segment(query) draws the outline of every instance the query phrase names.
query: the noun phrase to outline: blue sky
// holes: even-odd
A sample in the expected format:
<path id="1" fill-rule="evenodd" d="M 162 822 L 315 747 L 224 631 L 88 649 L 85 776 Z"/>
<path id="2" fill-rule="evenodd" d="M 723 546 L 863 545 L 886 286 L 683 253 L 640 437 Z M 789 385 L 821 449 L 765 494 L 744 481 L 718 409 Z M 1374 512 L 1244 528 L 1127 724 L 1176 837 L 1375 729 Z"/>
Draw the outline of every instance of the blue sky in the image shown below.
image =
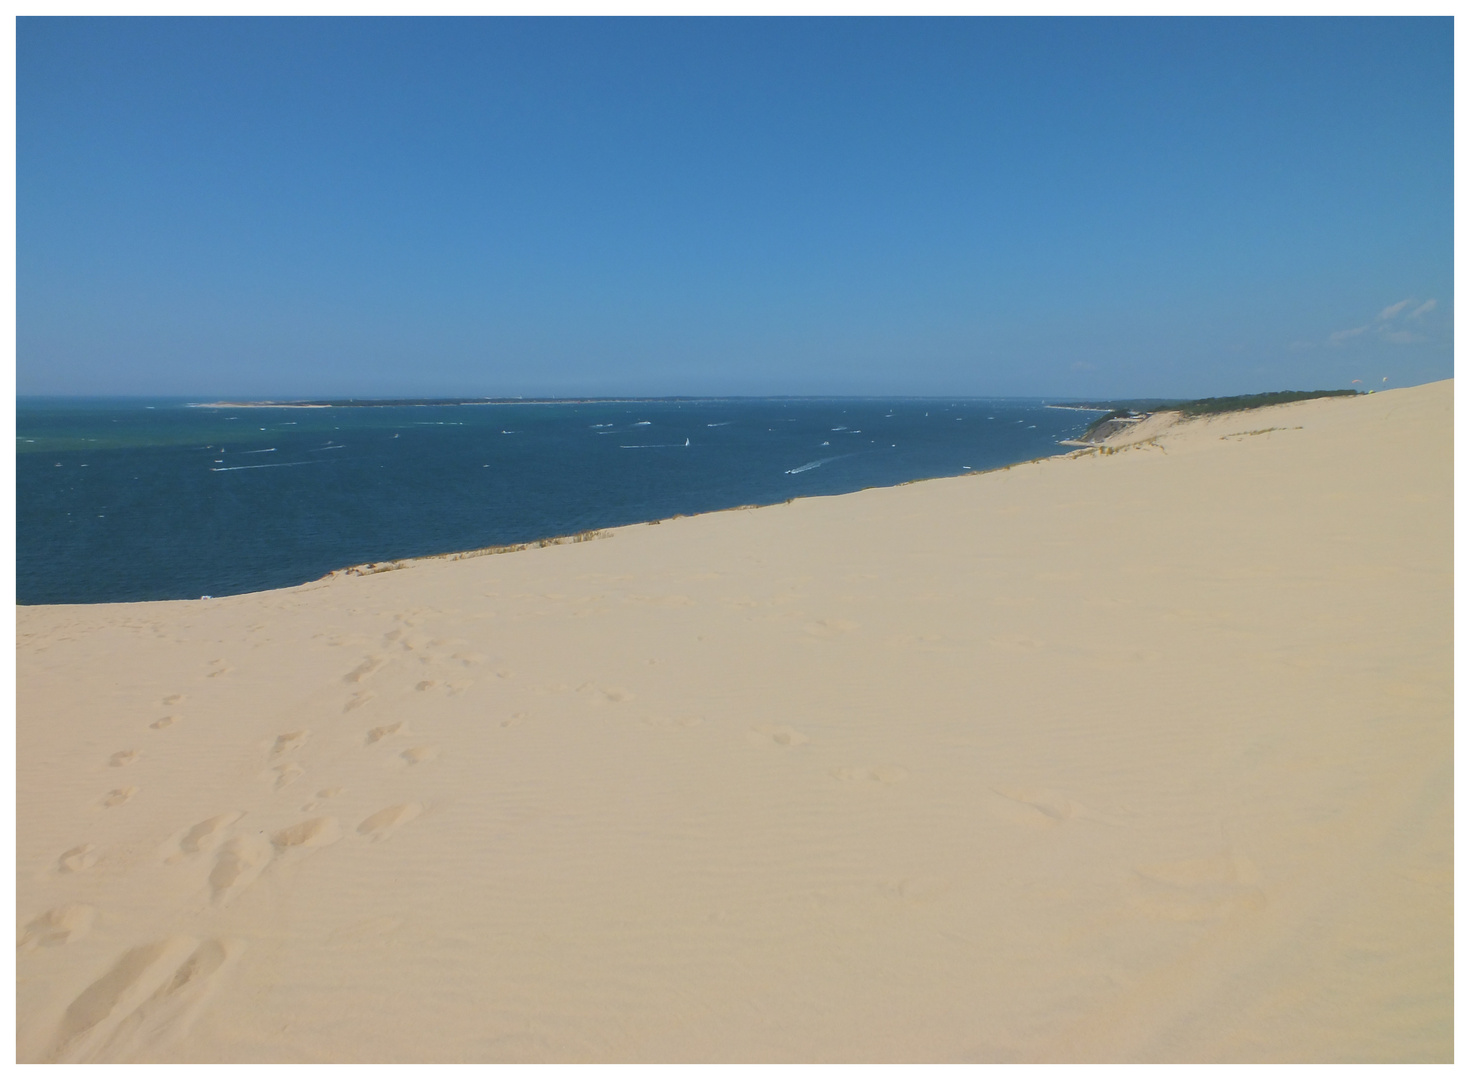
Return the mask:
<path id="1" fill-rule="evenodd" d="M 227 396 L 610 394 L 1208 395 L 1279 389 L 1413 384 L 1452 376 L 1452 29 L 1450 20 L 126 20 L 20 18 L 17 35 L 17 392 Z"/>

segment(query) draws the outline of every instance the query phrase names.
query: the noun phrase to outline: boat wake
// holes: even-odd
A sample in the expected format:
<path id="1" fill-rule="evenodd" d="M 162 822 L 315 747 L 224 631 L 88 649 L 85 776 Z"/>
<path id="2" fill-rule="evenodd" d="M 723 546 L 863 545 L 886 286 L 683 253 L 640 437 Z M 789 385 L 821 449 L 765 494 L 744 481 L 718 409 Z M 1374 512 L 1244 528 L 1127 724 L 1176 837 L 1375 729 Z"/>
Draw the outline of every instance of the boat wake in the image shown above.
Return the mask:
<path id="1" fill-rule="evenodd" d="M 654 448 L 688 448 L 691 444 L 689 438 L 686 437 L 684 444 L 620 444 L 620 448 L 627 449 Z"/>
<path id="2" fill-rule="evenodd" d="M 321 463 L 317 461 L 300 461 L 298 462 L 285 462 L 243 466 L 210 467 L 211 472 L 241 471 L 248 469 L 260 469 L 284 467 L 291 467 L 301 465 Z"/>
<path id="3" fill-rule="evenodd" d="M 804 464 L 784 471 L 786 475 L 797 475 L 815 469 L 833 461 L 839 460 L 846 457 L 853 456 L 849 454 L 843 454 L 816 460 Z"/>

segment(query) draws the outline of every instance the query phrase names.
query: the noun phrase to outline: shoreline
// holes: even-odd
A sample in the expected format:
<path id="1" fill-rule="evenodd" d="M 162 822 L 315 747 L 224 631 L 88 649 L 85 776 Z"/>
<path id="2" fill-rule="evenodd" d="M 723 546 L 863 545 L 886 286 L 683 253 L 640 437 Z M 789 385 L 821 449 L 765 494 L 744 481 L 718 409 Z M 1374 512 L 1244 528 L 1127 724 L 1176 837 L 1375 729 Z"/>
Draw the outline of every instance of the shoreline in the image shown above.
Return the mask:
<path id="1" fill-rule="evenodd" d="M 842 498 L 856 494 L 968 477 L 978 477 L 1009 470 L 1020 466 L 1076 456 L 1077 450 L 1030 458 L 982 470 L 971 470 L 945 476 L 917 478 L 886 485 L 875 485 L 844 493 L 817 495 L 796 495 L 773 503 L 754 503 L 595 528 L 579 532 L 534 538 L 527 541 L 420 555 L 381 559 L 332 569 L 316 577 L 291 585 L 215 595 L 152 600 L 88 601 L 66 604 L 16 604 L 17 609 L 44 608 L 78 608 L 156 603 L 193 603 L 204 600 L 219 600 L 299 589 L 336 578 L 369 576 L 425 563 L 449 562 L 609 538 L 618 531 L 683 519 L 769 508 L 812 499 Z M 1061 440 L 1058 445 L 1096 450 L 1105 444 Z"/>
<path id="2" fill-rule="evenodd" d="M 332 569 L 294 585 L 199 597 L 182 597 L 162 600 L 86 601 L 73 604 L 16 604 L 17 608 L 78 608 L 99 605 L 154 603 L 193 603 L 298 589 L 335 578 L 369 576 L 424 563 L 454 561 L 607 538 L 617 531 L 674 520 L 772 507 L 809 499 L 840 498 L 855 494 L 947 480 L 988 475 L 1023 465 L 1123 448 L 1152 439 L 1171 428 L 1203 418 L 1185 416 L 1173 410 L 1162 410 L 1135 418 L 1127 418 L 1096 440 L 1059 440 L 1056 445 L 1073 449 L 980 470 L 969 470 L 945 476 L 920 478 L 887 485 L 876 485 L 837 495 L 793 496 L 779 502 L 749 504 L 609 526 L 602 526 L 580 532 L 533 538 L 525 541 L 412 556 L 391 557 Z M 1209 415 L 1210 419 L 1224 421 L 1275 406 L 1265 406 Z M 1141 429 L 1147 434 L 1135 439 L 1124 439 L 1125 434 Z M 248 407 L 279 407 L 266 403 L 255 403 Z M 288 407 L 330 407 L 314 404 Z M 1107 412 L 1100 408 L 1079 411 Z M 1149 422 L 1146 428 L 1138 427 L 1144 420 Z M 1050 405 L 1046 408 L 1074 408 Z"/>
<path id="3" fill-rule="evenodd" d="M 454 561 L 607 538 L 619 531 L 676 520 L 775 507 L 805 500 L 839 498 L 860 493 L 991 474 L 1024 465 L 1073 456 L 1077 451 L 1060 451 L 1054 454 L 1030 458 L 981 470 L 971 470 L 935 477 L 923 477 L 882 485 L 872 485 L 849 492 L 792 496 L 771 503 L 751 503 L 599 527 L 575 533 L 559 534 L 499 545 L 491 545 L 411 556 L 392 557 L 339 567 L 291 585 L 198 597 L 182 597 L 150 600 L 82 601 L 74 603 L 16 603 L 17 609 L 44 608 L 79 608 L 151 603 L 192 603 L 202 600 L 218 600 L 297 589 L 338 577 L 367 576 L 428 562 Z M 1097 444 L 1068 441 L 1059 441 L 1058 446 L 1083 446 L 1096 448 Z"/>
<path id="4" fill-rule="evenodd" d="M 1453 1055 L 1452 383 L 1161 424 L 1155 416 L 1108 444 L 989 471 L 629 526 L 482 558 L 466 551 L 210 601 L 17 607 L 17 1059 L 23 1061 L 1125 1061 L 1450 1060 Z"/>

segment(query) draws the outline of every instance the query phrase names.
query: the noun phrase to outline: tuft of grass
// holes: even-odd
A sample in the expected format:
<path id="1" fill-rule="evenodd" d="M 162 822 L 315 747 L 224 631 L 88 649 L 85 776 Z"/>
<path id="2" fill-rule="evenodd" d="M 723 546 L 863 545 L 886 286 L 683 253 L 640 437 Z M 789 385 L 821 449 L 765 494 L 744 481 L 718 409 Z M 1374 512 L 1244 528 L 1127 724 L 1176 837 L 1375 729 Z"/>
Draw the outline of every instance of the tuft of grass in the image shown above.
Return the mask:
<path id="1" fill-rule="evenodd" d="M 1302 430 L 1302 426 L 1298 425 L 1290 428 L 1276 426 L 1248 431 L 1238 432 L 1220 436 L 1220 440 L 1237 439 L 1279 431 L 1294 430 Z"/>
<path id="2" fill-rule="evenodd" d="M 589 530 L 575 534 L 548 538 L 519 544 L 494 546 L 462 551 L 356 565 L 328 572 L 321 580 L 347 576 L 368 576 L 397 570 L 432 561 L 457 561 L 485 556 L 574 543 L 580 543 L 613 536 L 610 530 Z"/>

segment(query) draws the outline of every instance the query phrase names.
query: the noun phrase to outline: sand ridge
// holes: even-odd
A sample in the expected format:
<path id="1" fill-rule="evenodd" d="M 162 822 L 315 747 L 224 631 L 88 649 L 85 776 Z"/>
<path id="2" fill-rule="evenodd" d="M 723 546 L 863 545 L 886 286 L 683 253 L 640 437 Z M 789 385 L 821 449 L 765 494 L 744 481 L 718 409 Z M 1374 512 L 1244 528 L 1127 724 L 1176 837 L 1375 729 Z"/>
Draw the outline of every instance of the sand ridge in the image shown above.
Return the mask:
<path id="1" fill-rule="evenodd" d="M 973 476 L 616 529 L 605 537 L 213 601 L 18 609 L 18 1057 L 49 1061 L 596 1060 L 619 1061 L 1449 1060 L 1452 1056 L 1451 396 L 1450 382 L 1364 397 L 1305 402 L 1128 432 L 1131 443 Z"/>

